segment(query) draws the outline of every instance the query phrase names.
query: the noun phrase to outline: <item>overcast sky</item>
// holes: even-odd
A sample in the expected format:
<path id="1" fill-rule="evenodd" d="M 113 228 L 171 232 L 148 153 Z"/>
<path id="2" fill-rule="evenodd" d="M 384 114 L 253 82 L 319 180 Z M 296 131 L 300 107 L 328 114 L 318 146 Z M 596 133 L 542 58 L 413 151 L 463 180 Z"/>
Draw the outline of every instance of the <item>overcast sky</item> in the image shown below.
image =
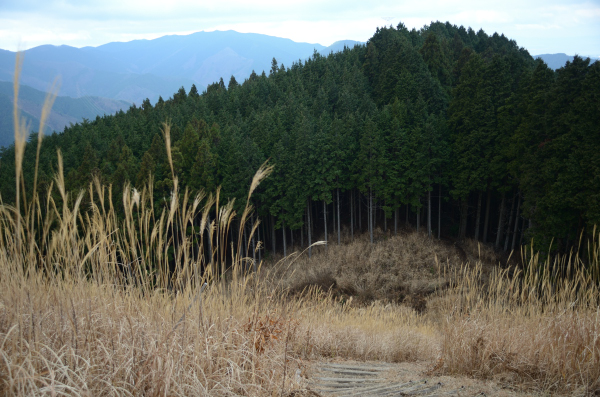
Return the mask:
<path id="1" fill-rule="evenodd" d="M 259 33 L 288 38 L 296 41 L 329 45 L 338 40 L 346 39 L 367 41 L 378 26 L 403 23 L 410 28 L 418 28 L 437 20 L 476 29 L 482 28 L 489 34 L 496 32 L 503 33 L 533 54 L 560 53 L 600 56 L 600 0 L 507 0 L 503 1 L 463 0 L 438 1 L 420 0 L 388 0 L 375 2 L 366 0 L 254 0 L 0 0 L 0 48 L 9 50 L 26 49 L 44 44 L 83 46 L 95 46 L 109 42 L 156 38 L 168 34 L 187 34 L 199 31 L 226 30 Z"/>

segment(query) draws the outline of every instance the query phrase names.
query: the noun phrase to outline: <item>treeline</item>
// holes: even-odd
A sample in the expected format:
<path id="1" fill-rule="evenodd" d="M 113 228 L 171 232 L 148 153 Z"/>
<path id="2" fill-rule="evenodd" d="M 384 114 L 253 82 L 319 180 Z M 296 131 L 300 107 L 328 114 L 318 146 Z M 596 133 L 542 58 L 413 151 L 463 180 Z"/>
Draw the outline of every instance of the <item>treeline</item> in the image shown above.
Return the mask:
<path id="1" fill-rule="evenodd" d="M 276 170 L 252 198 L 263 223 L 258 231 L 268 250 L 287 249 L 287 244 L 315 242 L 315 236 L 338 239 L 340 229 L 369 231 L 372 239 L 374 228 L 396 231 L 401 222 L 425 229 L 431 235 L 458 238 L 470 236 L 507 251 L 533 239 L 544 249 L 554 237 L 554 248 L 563 249 L 577 243 L 580 232 L 600 223 L 600 64 L 577 58 L 555 72 L 506 37 L 438 22 L 418 30 L 407 30 L 404 25 L 379 29 L 367 44 L 324 57 L 316 53 L 308 60 L 282 66 L 274 59 L 270 71 L 252 75 L 240 85 L 232 76 L 227 85 L 222 79 L 201 93 L 193 85 L 188 93 L 183 87 L 170 99 L 152 104 L 147 100 L 125 112 L 84 122 L 44 138 L 40 159 L 39 188 L 44 192 L 52 182 L 56 169 L 57 148 L 63 153 L 67 187 L 72 191 L 87 188 L 93 174 L 112 185 L 113 203 L 119 205 L 126 180 L 139 188 L 153 178 L 155 207 L 159 208 L 168 202 L 173 182 L 161 127 L 166 120 L 170 123 L 174 171 L 183 187 L 213 191 L 221 185 L 221 198 L 235 198 L 242 207 L 253 173 L 267 158 Z M 0 189 L 3 202 L 15 202 L 14 147 L 1 150 Z M 37 137 L 32 136 L 25 150 L 24 171 L 26 181 L 33 180 Z"/>

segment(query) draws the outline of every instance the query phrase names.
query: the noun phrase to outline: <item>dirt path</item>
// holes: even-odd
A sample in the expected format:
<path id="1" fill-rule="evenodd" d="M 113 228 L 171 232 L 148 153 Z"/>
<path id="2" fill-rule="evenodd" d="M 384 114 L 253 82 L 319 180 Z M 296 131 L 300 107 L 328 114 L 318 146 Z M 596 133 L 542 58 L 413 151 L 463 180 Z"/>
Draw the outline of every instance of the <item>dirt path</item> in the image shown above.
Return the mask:
<path id="1" fill-rule="evenodd" d="M 373 362 L 335 361 L 330 362 L 320 362 L 309 365 L 302 375 L 302 379 L 298 379 L 302 384 L 304 390 L 290 393 L 289 396 L 319 396 L 352 397 L 371 396 L 375 397 L 394 396 L 531 396 L 536 394 L 529 394 L 507 389 L 492 381 L 484 381 L 461 377 L 437 376 L 427 375 L 427 365 L 419 363 L 391 363 Z M 300 373 L 295 376 L 300 377 Z"/>

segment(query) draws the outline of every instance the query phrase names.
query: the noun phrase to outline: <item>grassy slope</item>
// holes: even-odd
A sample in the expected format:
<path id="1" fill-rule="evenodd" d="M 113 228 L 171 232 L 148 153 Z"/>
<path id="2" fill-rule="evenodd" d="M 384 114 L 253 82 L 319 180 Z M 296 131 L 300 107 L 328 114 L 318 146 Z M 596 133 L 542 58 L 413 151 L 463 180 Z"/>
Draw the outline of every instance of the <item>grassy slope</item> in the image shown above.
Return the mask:
<path id="1" fill-rule="evenodd" d="M 66 278 L 46 277 L 36 271 L 24 274 L 15 255 L 8 209 L 1 208 L 3 227 L 0 260 L 0 336 L 3 341 L 0 352 L 6 359 L 0 363 L 0 390 L 6 394 L 43 394 L 54 389 L 99 394 L 128 392 L 149 395 L 175 394 L 220 395 L 229 391 L 249 395 L 270 395 L 298 387 L 289 375 L 305 368 L 305 361 L 333 357 L 358 360 L 378 360 L 390 362 L 429 361 L 432 373 L 467 375 L 540 391 L 586 394 L 599 388 L 600 333 L 597 285 L 583 279 L 550 289 L 548 279 L 539 281 L 491 271 L 486 278 L 490 289 L 483 286 L 480 265 L 459 266 L 454 250 L 414 232 L 391 238 L 370 247 L 364 237 L 342 246 L 316 250 L 311 259 L 290 257 L 269 268 L 265 266 L 258 279 L 231 272 L 226 283 L 211 282 L 198 302 L 192 263 L 184 259 L 181 270 L 189 279 L 183 279 L 178 293 L 166 293 L 138 282 L 139 287 L 128 286 L 115 264 L 115 247 L 140 246 L 145 231 L 127 231 L 127 219 L 116 233 L 111 231 L 119 222 L 109 214 L 103 218 L 100 211 L 82 227 L 91 247 L 99 244 L 90 258 L 72 226 L 78 210 L 63 210 L 64 220 L 48 245 L 49 253 L 39 261 L 43 268 L 57 262 Z M 303 294 L 290 297 L 284 292 L 297 285 L 293 274 L 310 274 L 320 265 L 332 273 L 342 265 L 347 272 L 339 275 L 340 280 L 360 279 L 361 273 L 372 289 L 380 283 L 367 281 L 386 263 L 409 273 L 397 278 L 408 285 L 441 280 L 451 283 L 451 287 L 426 296 L 425 310 L 417 311 L 409 305 L 378 300 L 354 303 L 346 296 L 334 296 L 312 286 Z M 429 271 L 436 258 L 450 257 L 446 275 Z M 163 251 L 168 244 L 160 239 L 144 252 Z M 78 264 L 83 261 L 92 273 L 87 278 Z M 186 216 L 183 207 L 170 213 L 175 217 Z M 531 294 L 534 285 L 541 286 L 540 294 Z M 149 208 L 142 205 L 142 218 Z"/>
<path id="2" fill-rule="evenodd" d="M 0 394 L 5 395 L 227 395 L 289 395 L 298 385 L 290 375 L 303 368 L 304 361 L 335 357 L 359 360 L 430 361 L 432 373 L 459 374 L 482 378 L 496 378 L 515 387 L 585 396 L 600 391 L 600 263 L 600 243 L 591 241 L 587 252 L 544 262 L 536 255 L 523 255 L 529 273 L 510 272 L 479 263 L 459 263 L 475 256 L 472 242 L 459 251 L 415 233 L 384 238 L 372 247 L 361 238 L 342 246 L 318 247 L 310 259 L 291 256 L 254 274 L 241 273 L 249 261 L 228 240 L 230 227 L 238 216 L 243 227 L 249 219 L 250 207 L 236 215 L 231 204 L 220 205 L 210 196 L 188 197 L 176 188 L 163 215 L 153 213 L 151 184 L 140 192 L 124 187 L 124 218 L 118 218 L 105 186 L 95 179 L 83 204 L 84 192 L 76 197 L 65 192 L 60 155 L 54 189 L 47 197 L 25 197 L 29 211 L 0 204 Z M 405 297 L 427 290 L 424 304 L 417 307 Z M 253 181 L 248 197 L 270 170 L 261 168 Z M 495 259 L 489 251 L 477 249 L 477 258 Z M 199 235 L 190 235 L 191 223 L 200 220 Z M 212 251 L 204 253 L 204 239 L 210 239 Z M 314 283 L 324 278 L 335 281 L 335 285 Z M 399 288 L 409 295 L 390 294 Z M 170 141 L 169 128 L 165 128 L 166 143 Z M 246 228 L 237 231 L 241 242 Z M 22 153 L 22 142 L 14 151 Z"/>

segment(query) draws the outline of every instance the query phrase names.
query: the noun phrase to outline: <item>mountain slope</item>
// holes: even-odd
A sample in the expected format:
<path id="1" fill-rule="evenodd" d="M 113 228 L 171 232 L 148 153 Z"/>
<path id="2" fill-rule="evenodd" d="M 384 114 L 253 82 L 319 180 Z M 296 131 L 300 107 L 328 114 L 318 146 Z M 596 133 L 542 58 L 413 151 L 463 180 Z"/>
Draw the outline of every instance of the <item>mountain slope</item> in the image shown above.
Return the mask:
<path id="1" fill-rule="evenodd" d="M 103 45 L 95 48 L 89 47 L 81 49 L 96 56 L 100 54 L 117 58 L 126 64 L 130 71 L 136 73 L 149 73 L 159 76 L 179 76 L 194 79 L 196 83 L 204 86 L 215 81 L 203 81 L 197 77 L 198 73 L 202 68 L 203 63 L 223 51 L 234 52 L 240 57 L 251 60 L 250 69 L 246 69 L 248 75 L 254 70 L 259 73 L 270 68 L 272 58 L 276 57 L 279 63 L 290 64 L 295 61 L 309 57 L 315 49 L 319 51 L 327 48 L 319 44 L 297 43 L 292 40 L 252 33 L 240 33 L 233 31 L 216 31 L 212 32 L 199 32 L 183 36 L 178 35 L 166 36 L 152 40 L 138 40 L 122 43 L 116 42 Z M 229 78 L 228 74 L 218 77 Z M 240 75 L 235 77 L 246 78 Z"/>
<path id="2" fill-rule="evenodd" d="M 56 76 L 62 76 L 60 95 L 75 97 L 90 95 L 123 100 L 139 104 L 147 97 L 154 103 L 160 95 L 166 99 L 183 86 L 188 90 L 195 83 L 200 90 L 222 78 L 227 82 L 232 74 L 240 83 L 249 76 L 253 70 L 259 74 L 270 69 L 272 58 L 276 58 L 279 64 L 290 66 L 299 60 L 304 60 L 311 56 L 315 50 L 324 53 L 342 50 L 345 44 L 351 47 L 358 42 L 348 41 L 337 42 L 328 48 L 319 44 L 298 43 L 291 40 L 266 35 L 228 31 L 199 32 L 184 36 L 176 35 L 166 36 L 151 40 L 140 40 L 110 43 L 96 47 L 77 48 L 66 46 L 40 46 L 26 51 L 21 79 L 22 83 L 39 90 L 45 90 Z M 0 50 L 0 80 L 11 81 L 13 77 L 15 52 Z"/>
<path id="3" fill-rule="evenodd" d="M 60 132 L 70 125 L 80 122 L 84 119 L 95 119 L 97 115 L 113 114 L 120 110 L 129 108 L 130 103 L 106 98 L 85 96 L 80 98 L 62 97 L 57 97 L 49 117 L 46 123 L 47 127 L 45 133 L 56 131 Z M 39 119 L 46 95 L 44 92 L 22 85 L 19 92 L 19 107 L 21 111 L 21 115 L 29 125 L 30 131 L 37 131 L 39 126 Z M 14 141 L 13 120 L 12 112 L 13 108 L 13 87 L 11 82 L 0 82 L 0 146 L 8 146 Z"/>
<path id="4" fill-rule="evenodd" d="M 90 96 L 96 96 L 128 101 L 140 104 L 146 97 L 155 100 L 162 94 L 175 92 L 180 86 L 191 86 L 192 81 L 186 79 L 128 72 L 126 66 L 117 59 L 111 67 L 111 63 L 115 58 L 100 56 L 96 54 L 86 54 L 79 49 L 65 46 L 40 46 L 25 52 L 23 67 L 20 82 L 33 88 L 42 91 L 46 90 L 56 77 L 60 77 L 60 95 L 73 97 Z M 0 50 L 0 80 L 7 81 L 12 81 L 14 71 L 15 53 L 8 51 Z"/>
<path id="5" fill-rule="evenodd" d="M 471 235 L 504 251 L 519 250 L 521 244 L 534 240 L 537 247 L 545 250 L 555 237 L 558 249 L 568 251 L 584 226 L 588 232 L 599 222 L 600 150 L 597 88 L 600 84 L 600 65 L 577 57 L 557 74 L 542 62 L 535 62 L 528 52 L 507 37 L 437 22 L 418 31 L 404 27 L 379 29 L 366 46 L 358 46 L 325 57 L 315 51 L 307 61 L 267 74 L 255 74 L 241 84 L 211 84 L 203 94 L 179 90 L 172 98 L 73 126 L 44 140 L 40 154 L 39 180 L 50 184 L 56 171 L 56 150 L 62 150 L 66 190 L 77 191 L 88 187 L 91 172 L 112 185 L 112 202 L 121 207 L 127 181 L 140 190 L 152 179 L 153 204 L 157 209 L 169 204 L 175 175 L 183 192 L 213 191 L 221 185 L 220 198 L 235 199 L 233 208 L 241 214 L 254 173 L 267 159 L 275 167 L 271 176 L 255 192 L 257 212 L 265 221 L 261 234 L 272 252 L 292 234 L 302 243 L 307 233 L 325 234 L 335 213 L 338 232 L 342 224 L 368 231 L 372 241 L 401 220 L 434 234 L 463 238 Z M 13 149 L 1 150 L 0 189 L 4 203 L 17 199 Z M 24 152 L 24 180 L 32 180 L 36 161 L 35 138 Z M 167 129 L 170 142 L 168 155 L 163 137 Z M 233 48 L 222 56 L 244 56 Z"/>

